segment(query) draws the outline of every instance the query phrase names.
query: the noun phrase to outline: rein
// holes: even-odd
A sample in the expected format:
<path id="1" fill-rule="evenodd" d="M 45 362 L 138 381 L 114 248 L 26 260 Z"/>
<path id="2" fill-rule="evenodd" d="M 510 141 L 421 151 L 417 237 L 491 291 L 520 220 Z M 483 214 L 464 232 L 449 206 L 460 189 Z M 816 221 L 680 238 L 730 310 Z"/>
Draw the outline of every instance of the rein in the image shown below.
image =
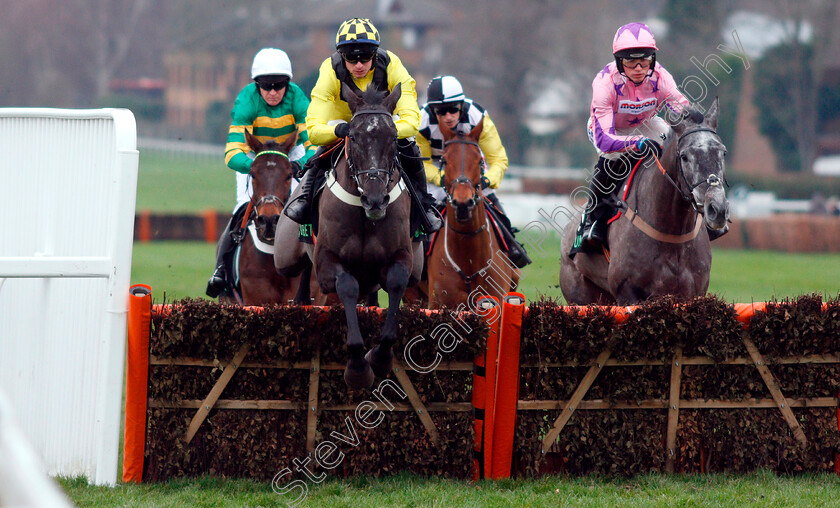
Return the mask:
<path id="1" fill-rule="evenodd" d="M 710 132 L 719 137 L 714 129 L 706 128 L 699 128 L 685 133 L 677 139 L 677 150 L 678 180 L 681 176 L 689 187 L 688 193 L 684 192 L 680 184 L 671 177 L 661 163 L 659 158 L 654 152 L 653 157 L 660 172 L 677 191 L 683 199 L 691 205 L 696 214 L 695 226 L 692 231 L 679 235 L 664 233 L 656 229 L 638 216 L 637 210 L 631 210 L 626 204 L 626 192 L 619 206 L 623 209 L 625 218 L 634 226 L 653 239 L 665 243 L 679 244 L 689 242 L 697 237 L 703 223 L 703 206 L 695 201 L 692 194 L 694 189 L 705 183 L 713 187 L 721 184 L 721 179 L 715 174 L 711 174 L 706 180 L 702 180 L 693 185 L 689 183 L 682 169 L 680 143 L 686 136 L 699 132 Z"/>
<path id="2" fill-rule="evenodd" d="M 717 133 L 714 129 L 706 128 L 699 128 L 685 133 L 678 138 L 677 143 L 677 155 L 676 155 L 678 174 L 678 180 L 681 176 L 689 187 L 688 192 L 684 192 L 679 183 L 673 180 L 662 165 L 658 157 L 654 154 L 654 159 L 660 171 L 675 188 L 682 198 L 691 204 L 694 209 L 698 214 L 703 214 L 702 205 L 695 201 L 692 194 L 694 189 L 705 183 L 713 187 L 720 185 L 721 181 L 717 174 L 711 174 L 706 180 L 702 180 L 692 185 L 688 181 L 683 171 L 680 144 L 683 139 L 691 134 L 702 132 L 711 132 L 720 139 Z"/>

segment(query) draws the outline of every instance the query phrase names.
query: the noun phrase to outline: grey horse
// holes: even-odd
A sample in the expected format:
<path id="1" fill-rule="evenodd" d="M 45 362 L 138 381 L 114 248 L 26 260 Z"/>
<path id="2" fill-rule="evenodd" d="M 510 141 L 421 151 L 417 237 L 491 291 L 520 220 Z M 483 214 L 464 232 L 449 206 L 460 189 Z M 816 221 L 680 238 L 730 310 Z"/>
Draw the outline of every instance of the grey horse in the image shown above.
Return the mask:
<path id="1" fill-rule="evenodd" d="M 574 242 L 580 213 L 565 227 L 562 239 L 563 251 L 560 275 L 560 287 L 568 304 L 630 305 L 658 296 L 669 295 L 688 297 L 704 295 L 708 289 L 712 259 L 710 241 L 706 229 L 719 230 L 725 228 L 729 217 L 729 206 L 724 188 L 725 176 L 724 157 L 727 149 L 716 132 L 719 113 L 719 102 L 717 97 L 706 114 L 691 109 L 680 117 L 665 140 L 659 165 L 652 157 L 642 162 L 635 172 L 626 201 L 619 201 L 623 216 L 610 225 L 608 236 L 609 252 L 569 256 L 569 248 Z"/>

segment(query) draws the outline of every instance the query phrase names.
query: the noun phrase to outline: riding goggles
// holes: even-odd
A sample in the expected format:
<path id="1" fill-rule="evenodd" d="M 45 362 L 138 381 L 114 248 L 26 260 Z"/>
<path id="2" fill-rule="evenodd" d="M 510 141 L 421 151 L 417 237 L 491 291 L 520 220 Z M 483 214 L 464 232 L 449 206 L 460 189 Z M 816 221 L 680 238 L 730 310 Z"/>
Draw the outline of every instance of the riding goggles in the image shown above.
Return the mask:
<path id="1" fill-rule="evenodd" d="M 623 58 L 621 59 L 623 66 L 627 69 L 634 69 L 639 66 L 643 69 L 647 69 L 650 67 L 653 57 L 652 55 L 647 57 L 637 58 Z"/>
<path id="2" fill-rule="evenodd" d="M 367 63 L 371 61 L 375 54 L 376 53 L 370 53 L 366 54 L 362 54 L 342 55 L 343 59 L 347 62 L 354 65 L 360 62 L 363 63 Z"/>
<path id="3" fill-rule="evenodd" d="M 435 114 L 441 116 L 448 114 L 460 113 L 461 107 L 460 102 L 457 104 L 444 104 L 433 106 L 433 110 Z"/>
<path id="4" fill-rule="evenodd" d="M 287 79 L 283 79 L 278 81 L 273 81 L 255 80 L 258 87 L 266 91 L 283 90 L 288 86 L 289 80 Z"/>

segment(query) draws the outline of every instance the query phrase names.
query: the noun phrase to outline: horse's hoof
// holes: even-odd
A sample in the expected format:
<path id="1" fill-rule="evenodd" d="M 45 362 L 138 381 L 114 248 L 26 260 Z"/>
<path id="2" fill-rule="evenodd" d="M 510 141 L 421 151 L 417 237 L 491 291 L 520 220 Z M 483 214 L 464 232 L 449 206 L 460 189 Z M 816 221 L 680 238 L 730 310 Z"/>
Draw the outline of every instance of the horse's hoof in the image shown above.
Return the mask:
<path id="1" fill-rule="evenodd" d="M 344 372 L 344 379 L 346 384 L 353 389 L 360 389 L 372 387 L 374 380 L 374 373 L 369 362 L 364 359 L 349 359 Z"/>
<path id="2" fill-rule="evenodd" d="M 390 347 L 387 351 L 387 355 L 381 352 L 380 346 L 378 344 L 368 352 L 365 356 L 376 376 L 383 377 L 387 376 L 393 370 L 394 356 L 393 351 Z"/>

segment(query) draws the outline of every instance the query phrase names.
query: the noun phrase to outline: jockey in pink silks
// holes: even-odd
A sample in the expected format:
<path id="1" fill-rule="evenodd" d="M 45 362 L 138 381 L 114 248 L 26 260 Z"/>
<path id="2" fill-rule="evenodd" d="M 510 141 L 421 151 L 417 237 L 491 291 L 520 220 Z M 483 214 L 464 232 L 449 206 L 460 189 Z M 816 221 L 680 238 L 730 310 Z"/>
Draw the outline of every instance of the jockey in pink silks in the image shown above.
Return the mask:
<path id="1" fill-rule="evenodd" d="M 613 207 L 607 198 L 629 174 L 633 164 L 640 158 L 653 153 L 660 156 L 664 140 L 671 131 L 667 122 L 656 114 L 668 107 L 673 119 L 691 104 L 679 90 L 673 77 L 656 59 L 657 48 L 654 36 L 647 25 L 640 23 L 631 23 L 620 27 L 614 37 L 612 47 L 615 60 L 604 67 L 592 81 L 593 95 L 587 129 L 589 139 L 597 150 L 599 157 L 590 186 L 590 199 L 579 230 L 580 244 L 573 246 L 573 252 L 600 252 L 607 240 L 607 222 L 613 214 Z"/>

